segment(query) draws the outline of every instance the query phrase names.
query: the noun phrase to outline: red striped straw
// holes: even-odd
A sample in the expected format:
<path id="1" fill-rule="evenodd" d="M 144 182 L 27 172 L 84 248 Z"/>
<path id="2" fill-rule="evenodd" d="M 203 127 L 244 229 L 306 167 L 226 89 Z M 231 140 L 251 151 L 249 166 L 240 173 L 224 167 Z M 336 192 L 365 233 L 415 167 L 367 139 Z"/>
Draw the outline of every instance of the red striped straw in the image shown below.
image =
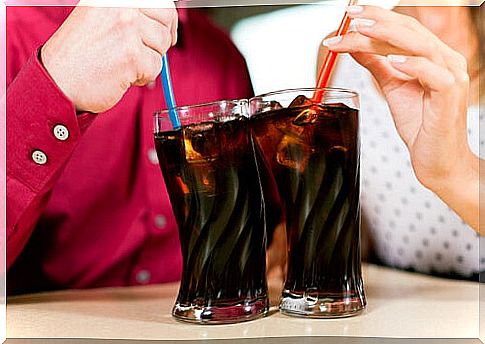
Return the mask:
<path id="1" fill-rule="evenodd" d="M 324 91 L 320 89 L 327 86 L 330 77 L 335 65 L 338 53 L 332 51 L 328 51 L 325 57 L 324 63 L 323 63 L 319 73 L 317 84 L 318 89 L 315 93 L 312 100 L 317 103 L 321 102 Z M 349 28 L 351 20 L 346 11 L 345 14 L 339 27 L 337 31 L 336 36 L 340 36 L 346 34 Z M 352 6 L 357 4 L 358 0 L 350 0 L 348 6 Z"/>

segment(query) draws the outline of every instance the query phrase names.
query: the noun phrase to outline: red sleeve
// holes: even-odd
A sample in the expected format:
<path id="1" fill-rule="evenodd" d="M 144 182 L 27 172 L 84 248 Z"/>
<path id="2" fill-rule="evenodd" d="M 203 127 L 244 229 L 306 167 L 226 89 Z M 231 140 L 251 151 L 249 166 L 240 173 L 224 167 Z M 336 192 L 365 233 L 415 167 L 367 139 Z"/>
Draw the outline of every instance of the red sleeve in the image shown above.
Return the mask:
<path id="1" fill-rule="evenodd" d="M 67 161 L 71 155 L 83 131 L 93 119 L 94 115 L 90 114 L 76 115 L 74 106 L 53 81 L 41 64 L 36 51 L 30 58 L 7 88 L 6 106 L 7 114 L 6 125 L 7 143 L 7 231 L 7 269 L 11 266 L 20 253 L 26 243 L 47 203 L 49 195 Z M 59 129 L 59 124 L 64 135 L 55 134 L 54 128 Z"/>

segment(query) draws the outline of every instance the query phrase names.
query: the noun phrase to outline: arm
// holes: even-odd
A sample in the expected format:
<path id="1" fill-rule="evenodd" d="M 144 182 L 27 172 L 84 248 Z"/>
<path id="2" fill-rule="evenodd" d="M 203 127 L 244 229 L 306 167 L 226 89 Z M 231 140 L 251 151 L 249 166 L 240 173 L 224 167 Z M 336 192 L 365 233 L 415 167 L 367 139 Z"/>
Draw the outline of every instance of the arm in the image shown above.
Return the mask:
<path id="1" fill-rule="evenodd" d="M 47 204 L 51 192 L 81 137 L 82 133 L 89 125 L 95 115 L 81 112 L 103 112 L 115 105 L 131 85 L 143 85 L 155 79 L 161 68 L 161 57 L 176 40 L 177 15 L 175 9 L 124 9 L 77 7 L 62 25 L 40 50 L 32 54 L 26 63 L 19 67 L 14 67 L 20 60 L 21 43 L 14 34 L 9 35 L 8 67 L 12 76 L 19 70 L 14 80 L 8 84 L 6 101 L 7 117 L 7 268 L 11 267 L 25 245 Z"/>
<path id="2" fill-rule="evenodd" d="M 480 166 L 485 169 L 484 160 L 480 159 L 469 150 L 463 153 L 462 162 L 460 168 L 453 170 L 442 178 L 432 179 L 429 182 L 428 187 L 433 191 L 466 222 L 474 229 L 482 235 L 485 235 L 482 228 L 479 225 L 480 201 L 480 191 L 485 186 L 481 187 L 479 172 Z"/>
<path id="3" fill-rule="evenodd" d="M 81 116 L 77 116 L 72 102 L 64 95 L 50 78 L 34 53 L 11 84 L 7 88 L 6 108 L 7 112 L 7 168 L 6 172 L 7 184 L 7 264 L 9 268 L 24 246 L 47 202 L 49 193 L 80 138 L 82 132 L 91 122 L 93 115 L 86 114 Z M 53 129 L 58 125 L 62 125 L 67 131 L 67 138 L 57 139 Z M 35 151 L 41 151 L 47 159 L 44 164 L 42 160 L 32 158 Z"/>
<path id="4" fill-rule="evenodd" d="M 480 159 L 473 154 L 468 144 L 467 135 L 467 115 L 468 97 L 470 85 L 465 58 L 447 46 L 415 19 L 373 6 L 356 6 L 348 9 L 349 13 L 356 23 L 357 31 L 346 35 L 325 40 L 324 44 L 333 51 L 351 53 L 355 60 L 370 71 L 378 83 L 389 105 L 397 130 L 409 151 L 413 168 L 416 176 L 421 183 L 435 193 L 466 222 L 478 232 L 479 198 L 479 169 Z"/>

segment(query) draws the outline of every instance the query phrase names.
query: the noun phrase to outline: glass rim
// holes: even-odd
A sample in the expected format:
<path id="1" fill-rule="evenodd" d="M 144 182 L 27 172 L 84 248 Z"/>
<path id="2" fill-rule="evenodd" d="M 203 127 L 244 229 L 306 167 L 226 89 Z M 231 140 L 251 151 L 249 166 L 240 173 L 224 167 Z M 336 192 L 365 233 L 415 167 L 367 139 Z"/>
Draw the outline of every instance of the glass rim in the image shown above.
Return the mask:
<path id="1" fill-rule="evenodd" d="M 239 105 L 241 103 L 249 103 L 249 99 L 247 98 L 240 98 L 242 99 L 237 99 L 221 100 L 209 102 L 198 104 L 190 105 L 178 106 L 174 108 L 176 111 L 187 111 L 191 109 L 196 109 L 215 105 L 220 104 Z M 174 110 L 172 109 L 160 109 L 155 111 L 153 116 L 157 118 L 158 117 L 169 114 L 170 110 Z"/>
<path id="2" fill-rule="evenodd" d="M 304 91 L 331 91 L 336 92 L 340 94 L 345 94 L 349 97 L 360 97 L 357 91 L 350 89 L 343 88 L 337 87 L 325 87 L 321 88 L 315 87 L 305 87 L 303 88 L 292 88 L 275 91 L 270 92 L 255 96 L 249 99 L 250 103 L 254 99 L 262 99 L 262 98 L 294 92 L 294 93 Z"/>

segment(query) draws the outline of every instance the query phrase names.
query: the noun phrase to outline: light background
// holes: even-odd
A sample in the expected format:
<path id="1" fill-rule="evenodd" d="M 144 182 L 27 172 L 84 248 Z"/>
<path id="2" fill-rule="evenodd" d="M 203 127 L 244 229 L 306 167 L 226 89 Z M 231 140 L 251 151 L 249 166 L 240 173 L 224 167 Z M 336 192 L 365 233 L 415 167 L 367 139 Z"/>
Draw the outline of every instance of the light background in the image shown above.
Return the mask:
<path id="1" fill-rule="evenodd" d="M 328 0 L 309 5 L 277 6 L 254 6 L 242 8 L 216 8 L 208 11 L 215 21 L 230 31 L 231 37 L 247 61 L 255 93 L 260 94 L 281 89 L 304 87 L 313 87 L 315 83 L 317 55 L 319 45 L 324 37 L 336 30 L 343 16 L 347 1 L 336 1 Z M 374 4 L 391 9 L 399 1 L 393 0 L 365 0 L 358 3 Z M 247 18 L 246 14 L 256 14 Z"/>

